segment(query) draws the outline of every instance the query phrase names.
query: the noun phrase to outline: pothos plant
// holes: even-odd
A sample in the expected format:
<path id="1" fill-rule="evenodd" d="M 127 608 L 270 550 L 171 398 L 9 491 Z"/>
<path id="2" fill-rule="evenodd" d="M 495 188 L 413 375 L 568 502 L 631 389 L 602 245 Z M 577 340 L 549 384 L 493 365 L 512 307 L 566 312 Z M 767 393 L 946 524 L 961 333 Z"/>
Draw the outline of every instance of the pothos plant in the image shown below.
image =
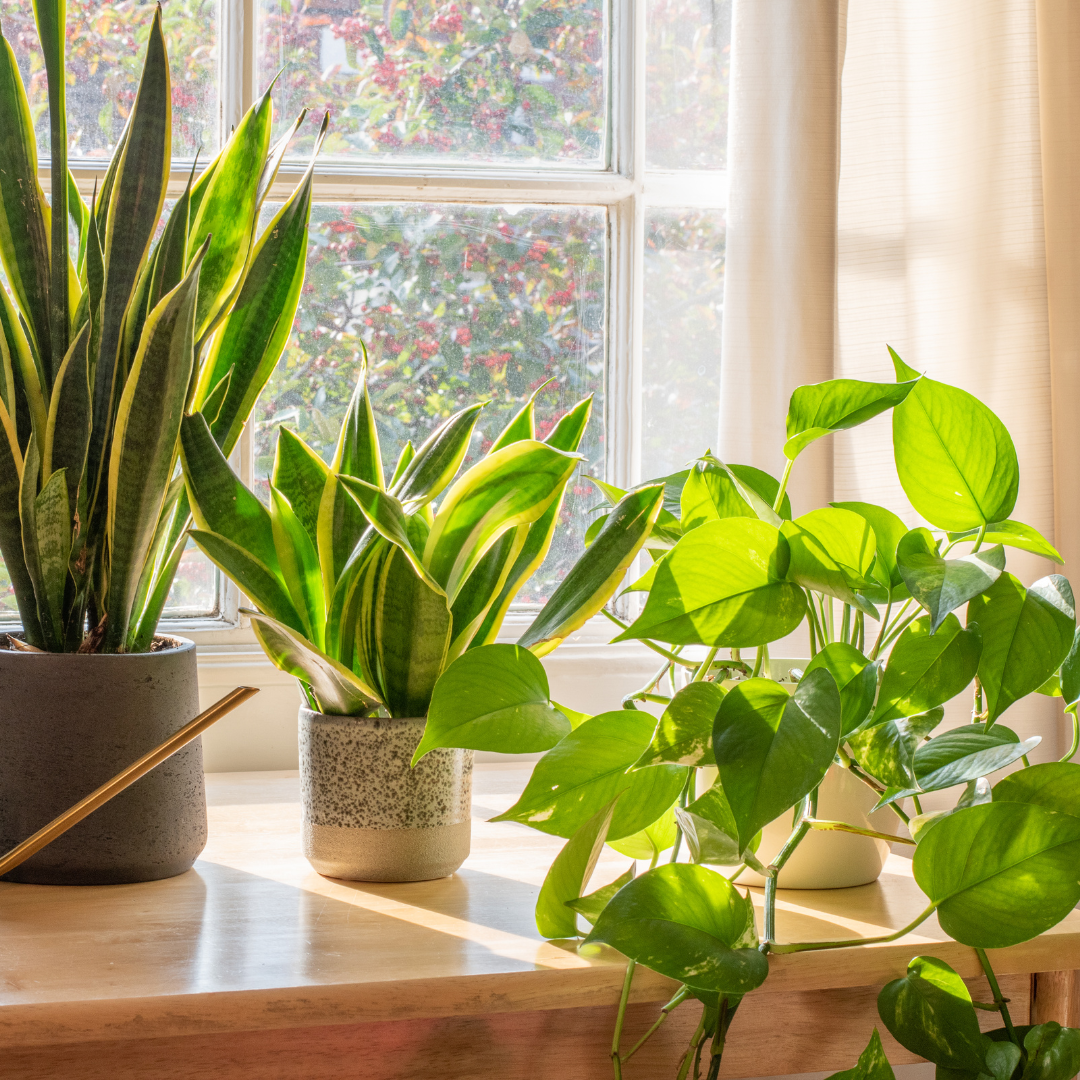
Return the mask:
<path id="1" fill-rule="evenodd" d="M 767 979 L 770 954 L 857 946 L 898 939 L 935 914 L 947 934 L 978 951 L 1004 1025 L 983 1037 L 968 992 L 955 972 L 934 957 L 915 957 L 906 976 L 886 986 L 878 1003 L 882 1021 L 900 1042 L 956 1076 L 1066 1080 L 1080 1067 L 1080 1030 L 1013 1025 L 985 951 L 1020 943 L 1054 926 L 1080 901 L 1080 765 L 1070 762 L 1079 747 L 1080 648 L 1070 584 L 1056 573 L 1027 586 L 1006 570 L 1006 547 L 1062 561 L 1038 531 L 1011 518 L 1020 480 L 1010 434 L 990 409 L 966 392 L 920 375 L 893 353 L 895 383 L 838 380 L 797 388 L 790 401 L 782 479 L 706 455 L 690 468 L 639 490 L 663 504 L 647 542 L 655 561 L 627 591 L 645 594 L 639 614 L 614 640 L 642 642 L 663 658 L 656 675 L 618 709 L 588 717 L 553 704 L 539 657 L 559 642 L 540 630 L 516 645 L 491 644 L 460 656 L 436 685 L 425 738 L 415 760 L 437 745 L 515 752 L 546 748 L 519 800 L 500 817 L 567 839 L 539 892 L 537 927 L 547 937 L 574 937 L 579 915 L 592 925 L 585 942 L 610 944 L 629 959 L 612 1056 L 617 1077 L 625 1060 L 618 1036 L 635 965 L 640 963 L 683 984 L 656 1023 L 691 998 L 703 1003 L 700 1022 L 677 1070 L 680 1080 L 703 1065 L 713 1079 L 741 999 Z M 782 941 L 775 928 L 777 875 L 811 830 L 847 831 L 911 845 L 915 879 L 926 895 L 926 909 L 909 925 L 887 936 L 844 941 Z M 800 453 L 814 441 L 892 409 L 896 471 L 912 507 L 930 526 L 908 529 L 894 512 L 870 503 L 835 503 L 792 519 L 786 491 Z M 1001 719 L 1013 704 L 1034 692 L 1063 696 L 1073 724 L 1073 746 L 1060 762 L 1028 764 L 1038 738 L 1022 741 Z M 898 818 L 898 836 L 817 816 L 818 789 L 831 766 L 850 771 Z M 769 678 L 769 645 L 806 623 L 810 662 L 784 683 Z M 650 863 L 589 894 L 588 881 L 604 843 Z M 756 855 L 762 827 L 795 810 L 790 837 L 766 866 Z M 747 866 L 765 877 L 762 924 L 733 882 Z M 971 691 L 971 722 L 938 734 L 947 701 Z M 854 1075 L 877 1076 L 889 1071 L 876 1032 Z M 923 809 L 926 794 L 953 791 L 946 810 Z M 659 720 L 638 706 L 645 701 L 664 706 Z"/>
<path id="2" fill-rule="evenodd" d="M 181 417 L 201 411 L 223 453 L 230 453 L 290 334 L 304 275 L 312 183 L 311 168 L 260 236 L 259 214 L 297 123 L 271 147 L 273 109 L 269 89 L 240 122 L 219 154 L 186 187 L 161 221 L 172 165 L 172 104 L 169 60 L 158 7 L 152 22 L 138 92 L 108 168 L 87 207 L 67 167 L 65 0 L 35 0 L 34 11 L 48 78 L 51 194 L 47 200 L 39 184 L 36 137 L 27 98 L 12 48 L 0 32 L 0 257 L 7 283 L 0 286 L 0 549 L 15 593 L 27 647 L 54 652 L 139 652 L 148 650 L 184 548 L 191 514 L 177 464 Z"/>

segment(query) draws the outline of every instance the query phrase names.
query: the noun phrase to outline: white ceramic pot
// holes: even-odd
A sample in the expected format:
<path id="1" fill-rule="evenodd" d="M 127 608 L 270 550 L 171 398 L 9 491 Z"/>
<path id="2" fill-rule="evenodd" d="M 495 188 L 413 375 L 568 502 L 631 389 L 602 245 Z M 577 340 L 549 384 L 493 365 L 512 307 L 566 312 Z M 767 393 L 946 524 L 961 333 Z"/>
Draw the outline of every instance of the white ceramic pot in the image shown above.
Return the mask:
<path id="1" fill-rule="evenodd" d="M 811 830 L 788 860 L 778 877 L 778 887 L 786 889 L 823 889 L 852 887 L 871 883 L 880 876 L 889 852 L 889 845 L 884 841 L 851 833 Z M 874 814 L 869 813 L 878 800 L 870 789 L 846 770 L 833 765 L 820 786 L 817 815 L 819 819 L 843 821 L 856 826 L 889 833 L 895 832 L 896 816 L 886 808 Z M 757 858 L 768 866 L 791 834 L 794 811 L 789 811 L 764 827 Z M 748 869 L 736 880 L 741 885 L 764 885 L 764 877 Z"/>

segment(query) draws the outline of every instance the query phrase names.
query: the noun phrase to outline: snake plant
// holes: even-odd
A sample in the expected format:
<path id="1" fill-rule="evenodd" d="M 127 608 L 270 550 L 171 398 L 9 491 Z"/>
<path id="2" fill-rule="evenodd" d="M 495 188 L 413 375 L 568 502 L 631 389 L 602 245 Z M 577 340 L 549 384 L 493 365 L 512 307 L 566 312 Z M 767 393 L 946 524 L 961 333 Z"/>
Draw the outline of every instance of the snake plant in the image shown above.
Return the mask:
<path id="1" fill-rule="evenodd" d="M 564 491 L 581 458 L 576 451 L 589 420 L 592 399 L 584 399 L 558 421 L 544 441 L 535 438 L 534 396 L 508 424 L 483 457 L 454 480 L 465 458 L 483 404 L 475 404 L 447 418 L 416 451 L 407 443 L 389 480 L 384 476 L 378 434 L 365 381 L 365 362 L 345 418 L 332 462 L 328 466 L 290 430 L 281 428 L 267 507 L 236 478 L 203 415 L 184 417 L 181 433 L 183 467 L 197 528 L 191 534 L 197 544 L 258 606 L 246 612 L 269 659 L 299 680 L 311 708 L 325 713 L 358 716 L 381 710 L 395 717 L 426 716 L 433 686 L 446 667 L 467 650 L 494 641 L 514 597 L 545 558 L 558 524 Z M 613 565 L 636 554 L 660 505 L 633 515 L 624 514 L 591 546 L 585 566 L 572 569 L 534 626 L 546 638 L 564 638 L 600 608 L 623 575 Z"/>
<path id="2" fill-rule="evenodd" d="M 50 198 L 39 183 L 36 137 L 25 91 L 12 49 L 0 30 L 0 259 L 8 284 L 0 286 L 0 549 L 13 585 L 27 645 L 47 651 L 147 651 L 185 545 L 190 514 L 177 463 L 181 417 L 199 411 L 223 453 L 229 453 L 291 330 L 304 273 L 311 194 L 311 168 L 260 237 L 259 214 L 293 131 L 271 148 L 272 105 L 269 90 L 251 107 L 216 158 L 196 177 L 194 169 L 162 222 L 172 163 L 170 69 L 159 7 L 154 15 L 137 95 L 116 151 L 88 207 L 68 170 L 65 101 L 65 0 L 35 0 L 35 14 L 48 77 L 50 136 Z"/>

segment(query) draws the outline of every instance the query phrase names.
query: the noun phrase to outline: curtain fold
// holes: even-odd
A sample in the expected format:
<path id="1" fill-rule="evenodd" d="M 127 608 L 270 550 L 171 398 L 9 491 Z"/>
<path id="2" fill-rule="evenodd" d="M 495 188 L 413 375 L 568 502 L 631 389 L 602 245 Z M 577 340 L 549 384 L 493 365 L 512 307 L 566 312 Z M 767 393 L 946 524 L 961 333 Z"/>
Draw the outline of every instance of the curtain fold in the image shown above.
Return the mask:
<path id="1" fill-rule="evenodd" d="M 728 150 L 729 186 L 718 452 L 725 461 L 754 464 L 777 475 L 783 470 L 784 417 L 788 397 L 796 385 L 831 377 L 835 343 L 836 234 L 836 193 L 839 162 L 839 113 L 845 3 L 832 0 L 735 0 L 732 13 L 731 107 Z M 831 448 L 824 439 L 804 455 L 811 464 L 791 493 L 796 509 L 808 509 L 831 499 Z"/>
<path id="2" fill-rule="evenodd" d="M 1075 475 L 1080 455 L 1080 425 L 1074 415 L 1080 379 L 1080 4 L 1066 0 L 734 0 L 728 261 L 722 365 L 721 452 L 778 474 L 787 399 L 795 385 L 827 378 L 892 379 L 886 344 L 892 345 L 912 367 L 974 393 L 1000 415 L 1014 437 L 1021 467 L 1021 494 L 1013 516 L 1038 528 L 1062 550 L 1069 570 L 1080 566 L 1080 510 Z M 818 456 L 802 455 L 791 478 L 797 511 L 838 498 L 883 503 L 918 525 L 895 475 L 888 415 L 820 442 Z M 1059 702 L 1042 697 L 1017 704 L 1003 720 L 1023 734 L 1041 733 L 1040 760 L 1061 754 L 1066 737 Z M 1010 549 L 1009 568 L 1027 583 L 1061 567 Z M 966 709 L 958 702 L 948 719 L 961 723 Z"/>

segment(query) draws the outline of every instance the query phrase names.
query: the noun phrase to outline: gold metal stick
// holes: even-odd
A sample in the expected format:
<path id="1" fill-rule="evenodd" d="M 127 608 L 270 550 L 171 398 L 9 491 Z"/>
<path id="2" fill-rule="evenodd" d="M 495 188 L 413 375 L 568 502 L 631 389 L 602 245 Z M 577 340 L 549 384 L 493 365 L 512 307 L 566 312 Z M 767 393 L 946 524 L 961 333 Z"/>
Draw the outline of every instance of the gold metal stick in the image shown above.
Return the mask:
<path id="1" fill-rule="evenodd" d="M 14 869 L 108 801 L 128 787 L 206 730 L 222 717 L 258 692 L 258 687 L 238 687 L 223 697 L 171 736 L 167 740 L 132 764 L 0 858 L 0 877 Z"/>

